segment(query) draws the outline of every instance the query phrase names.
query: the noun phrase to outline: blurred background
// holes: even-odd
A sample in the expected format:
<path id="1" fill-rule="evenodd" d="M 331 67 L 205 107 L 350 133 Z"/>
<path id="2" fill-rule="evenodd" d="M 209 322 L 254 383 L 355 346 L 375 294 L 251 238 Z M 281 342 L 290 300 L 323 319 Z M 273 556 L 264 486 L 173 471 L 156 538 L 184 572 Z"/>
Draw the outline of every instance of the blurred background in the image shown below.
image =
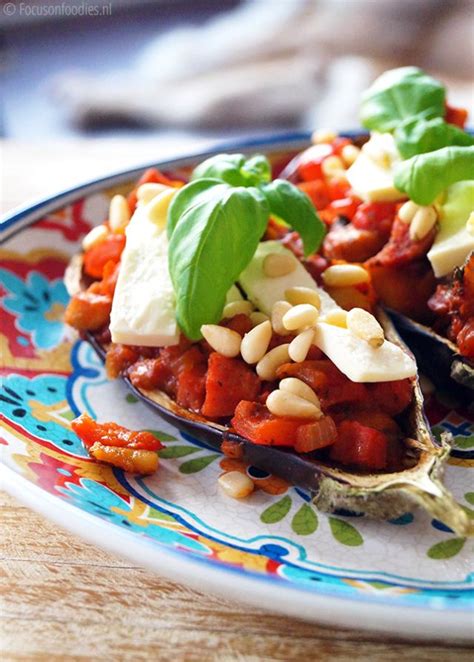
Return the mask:
<path id="1" fill-rule="evenodd" d="M 325 126 L 337 129 L 356 127 L 360 94 L 381 71 L 390 67 L 416 63 L 444 81 L 450 89 L 450 102 L 469 108 L 473 117 L 474 0 L 74 0 L 59 2 L 28 0 L 1 3 L 2 40 L 2 137 L 31 145 L 47 142 L 51 147 L 88 140 L 90 150 L 108 140 L 111 160 L 119 168 L 124 152 L 117 141 L 139 160 L 154 158 L 214 139 Z"/>

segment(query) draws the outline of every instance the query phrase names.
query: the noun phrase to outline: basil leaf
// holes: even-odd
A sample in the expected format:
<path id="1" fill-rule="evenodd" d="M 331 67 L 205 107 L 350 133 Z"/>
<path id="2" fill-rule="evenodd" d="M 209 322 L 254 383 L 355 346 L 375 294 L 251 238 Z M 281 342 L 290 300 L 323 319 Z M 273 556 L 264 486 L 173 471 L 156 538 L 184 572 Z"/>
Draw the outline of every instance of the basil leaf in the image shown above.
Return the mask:
<path id="1" fill-rule="evenodd" d="M 178 324 L 189 339 L 194 340 L 201 338 L 200 327 L 206 323 L 216 323 L 220 320 L 227 292 L 254 255 L 259 241 L 266 228 L 269 212 L 268 206 L 262 193 L 257 188 L 232 187 L 224 183 L 215 183 L 197 202 L 189 197 L 190 205 L 181 215 L 174 227 L 169 244 L 169 271 L 176 295 Z"/>
<path id="2" fill-rule="evenodd" d="M 451 124 L 446 123 L 442 118 L 437 118 L 426 121 L 414 119 L 407 121 L 395 129 L 394 136 L 398 149 L 403 158 L 407 159 L 417 154 L 429 152 L 449 146 L 467 146 L 474 145 L 474 138 L 459 128 Z"/>
<path id="3" fill-rule="evenodd" d="M 437 117 L 443 117 L 445 112 L 445 89 L 443 85 L 416 67 L 403 67 L 396 69 L 390 70 L 381 75 L 362 96 L 361 113 L 361 119 L 362 125 L 369 129 L 384 132 L 393 131 L 402 121 L 416 117 L 427 120 Z"/>
<path id="4" fill-rule="evenodd" d="M 216 178 L 229 184 L 235 186 L 251 186 L 270 181 L 271 173 L 270 165 L 267 159 L 262 155 L 255 155 L 249 158 L 242 154 L 218 154 L 206 160 L 195 168 L 190 179 L 194 180 L 202 178 Z"/>
<path id="5" fill-rule="evenodd" d="M 299 233 L 303 242 L 305 256 L 314 252 L 319 248 L 325 233 L 325 228 L 308 196 L 302 191 L 286 180 L 277 179 L 272 182 L 259 187 L 267 200 L 271 214 L 282 220 Z"/>
<path id="6" fill-rule="evenodd" d="M 409 198 L 418 204 L 423 205 L 431 204 L 438 194 L 457 181 L 474 179 L 474 147 L 445 147 L 438 150 L 424 154 L 420 154 L 400 163 L 395 170 L 394 183 L 396 188 L 407 194 Z"/>
<path id="7" fill-rule="evenodd" d="M 222 180 L 208 178 L 191 182 L 179 189 L 173 198 L 169 207 L 167 217 L 167 232 L 168 238 L 171 238 L 176 225 L 183 214 L 191 207 L 195 205 L 203 204 L 208 200 L 214 199 L 215 195 L 214 186 L 222 184 Z"/>

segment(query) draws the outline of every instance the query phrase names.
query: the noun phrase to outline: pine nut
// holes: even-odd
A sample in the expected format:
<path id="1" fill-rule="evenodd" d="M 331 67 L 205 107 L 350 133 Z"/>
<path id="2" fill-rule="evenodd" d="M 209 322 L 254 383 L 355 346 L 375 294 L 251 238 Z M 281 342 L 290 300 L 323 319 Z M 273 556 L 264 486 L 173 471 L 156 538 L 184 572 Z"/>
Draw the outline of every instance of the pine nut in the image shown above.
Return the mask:
<path id="1" fill-rule="evenodd" d="M 273 329 L 276 333 L 283 336 L 288 335 L 288 331 L 283 324 L 283 316 L 293 307 L 286 301 L 278 301 L 273 304 L 271 315 L 271 321 Z"/>
<path id="2" fill-rule="evenodd" d="M 146 206 L 148 217 L 160 227 L 166 225 L 167 215 L 168 208 L 172 200 L 178 189 L 170 187 L 166 187 L 163 191 L 154 197 Z"/>
<path id="3" fill-rule="evenodd" d="M 341 155 L 344 162 L 347 167 L 351 166 L 355 161 L 358 157 L 360 153 L 360 149 L 356 146 L 352 144 L 348 144 L 343 147 L 341 151 Z"/>
<path id="4" fill-rule="evenodd" d="M 233 471 L 222 474 L 218 479 L 218 484 L 227 495 L 233 498 L 238 499 L 244 498 L 250 495 L 254 489 L 254 483 L 247 475 L 237 471 Z"/>
<path id="5" fill-rule="evenodd" d="M 285 299 L 292 305 L 304 304 L 304 303 L 312 305 L 319 310 L 321 306 L 321 302 L 320 297 L 317 291 L 307 287 L 299 286 L 288 288 L 285 292 Z"/>
<path id="6" fill-rule="evenodd" d="M 288 352 L 289 344 L 282 344 L 272 349 L 257 363 L 256 368 L 257 375 L 264 381 L 271 381 L 275 379 L 277 370 L 280 366 L 289 361 L 289 354 Z"/>
<path id="7" fill-rule="evenodd" d="M 252 303 L 248 301 L 241 300 L 231 302 L 225 305 L 223 311 L 222 318 L 225 319 L 231 318 L 239 314 L 244 314 L 248 316 L 253 311 L 253 307 Z"/>
<path id="8" fill-rule="evenodd" d="M 369 281 L 369 274 L 364 268 L 358 265 L 346 264 L 329 266 L 322 274 L 322 279 L 326 286 L 335 287 L 343 287 L 365 283 Z"/>
<path id="9" fill-rule="evenodd" d="M 297 378 L 290 377 L 280 380 L 279 389 L 291 393 L 312 403 L 320 409 L 320 401 L 318 397 L 311 387 L 301 380 Z"/>
<path id="10" fill-rule="evenodd" d="M 224 356 L 229 357 L 235 357 L 240 353 L 241 337 L 236 331 L 220 326 L 211 324 L 201 325 L 201 332 L 204 338 L 215 351 Z"/>
<path id="11" fill-rule="evenodd" d="M 305 360 L 314 339 L 314 329 L 307 329 L 296 336 L 291 342 L 289 348 L 289 355 L 292 360 L 298 363 Z"/>
<path id="12" fill-rule="evenodd" d="M 311 140 L 312 144 L 321 144 L 330 143 L 338 136 L 333 130 L 322 128 L 323 129 L 316 130 L 312 133 Z"/>
<path id="13" fill-rule="evenodd" d="M 169 187 L 163 184 L 149 182 L 151 183 L 145 183 L 139 186 L 136 193 L 138 200 L 145 205 L 149 202 L 155 197 Z"/>
<path id="14" fill-rule="evenodd" d="M 354 308 L 347 313 L 347 327 L 352 334 L 368 342 L 368 344 L 374 348 L 379 348 L 384 342 L 384 332 L 382 327 L 373 315 L 365 310 L 360 308 Z"/>
<path id="15" fill-rule="evenodd" d="M 402 206 L 398 211 L 398 218 L 403 222 L 409 224 L 412 220 L 415 214 L 419 207 L 417 204 L 410 200 L 409 200 L 402 205 Z"/>
<path id="16" fill-rule="evenodd" d="M 310 304 L 299 304 L 292 307 L 283 317 L 282 321 L 284 327 L 288 330 L 295 330 L 314 325 L 319 317 L 319 312 L 317 308 Z"/>
<path id="17" fill-rule="evenodd" d="M 260 311 L 254 311 L 249 316 L 253 326 L 256 326 L 260 324 L 265 321 L 269 320 L 269 318 L 267 315 Z"/>
<path id="18" fill-rule="evenodd" d="M 111 200 L 109 210 L 109 226 L 113 233 L 123 231 L 130 220 L 130 210 L 126 198 L 122 195 L 115 195 Z"/>
<path id="19" fill-rule="evenodd" d="M 337 176 L 345 175 L 345 166 L 341 158 L 335 155 L 332 155 L 325 158 L 322 163 L 321 166 L 322 173 L 327 177 L 330 178 Z"/>
<path id="20" fill-rule="evenodd" d="M 82 247 L 84 251 L 88 250 L 102 242 L 108 235 L 108 230 L 106 224 L 102 224 L 92 228 L 84 237 L 82 241 Z"/>
<path id="21" fill-rule="evenodd" d="M 297 263 L 296 258 L 290 254 L 270 253 L 263 259 L 263 271 L 266 276 L 273 278 L 284 276 L 290 274 L 296 269 Z"/>
<path id="22" fill-rule="evenodd" d="M 268 320 L 263 322 L 244 335 L 242 340 L 240 349 L 242 357 L 246 363 L 251 364 L 257 363 L 266 354 L 272 335 L 272 327 L 270 321 Z"/>
<path id="23" fill-rule="evenodd" d="M 467 231 L 472 235 L 474 236 L 474 212 L 471 212 L 471 213 L 466 224 Z"/>
<path id="24" fill-rule="evenodd" d="M 328 311 L 320 321 L 336 326 L 343 328 L 347 328 L 347 311 L 340 309 L 335 309 Z"/>
<path id="25" fill-rule="evenodd" d="M 266 402 L 266 406 L 271 413 L 277 416 L 286 416 L 298 418 L 318 419 L 321 415 L 321 411 L 315 404 L 288 391 L 280 390 L 274 390 L 268 396 Z"/>
<path id="26" fill-rule="evenodd" d="M 415 241 L 418 241 L 424 238 L 434 227 L 437 221 L 437 214 L 434 208 L 430 206 L 426 207 L 419 207 L 414 216 L 410 225 L 409 232 L 410 238 Z"/>

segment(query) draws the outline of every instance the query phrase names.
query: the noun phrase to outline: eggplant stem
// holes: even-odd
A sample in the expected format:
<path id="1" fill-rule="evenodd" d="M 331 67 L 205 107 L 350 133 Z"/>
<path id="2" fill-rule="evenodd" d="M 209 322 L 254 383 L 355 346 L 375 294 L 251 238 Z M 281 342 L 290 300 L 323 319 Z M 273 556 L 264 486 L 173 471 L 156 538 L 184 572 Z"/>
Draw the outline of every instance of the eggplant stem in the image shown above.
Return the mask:
<path id="1" fill-rule="evenodd" d="M 426 475 L 421 480 L 411 481 L 404 480 L 399 489 L 404 492 L 430 513 L 435 518 L 441 521 L 458 535 L 462 537 L 469 537 L 474 536 L 474 522 L 460 504 L 455 500 L 453 496 L 438 479 Z"/>

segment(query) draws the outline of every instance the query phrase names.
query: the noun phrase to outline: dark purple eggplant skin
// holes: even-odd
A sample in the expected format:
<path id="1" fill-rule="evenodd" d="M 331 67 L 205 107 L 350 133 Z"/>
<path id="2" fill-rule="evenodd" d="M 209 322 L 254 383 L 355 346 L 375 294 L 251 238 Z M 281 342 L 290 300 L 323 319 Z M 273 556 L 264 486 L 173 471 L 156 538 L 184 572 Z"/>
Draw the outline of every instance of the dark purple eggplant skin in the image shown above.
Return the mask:
<path id="1" fill-rule="evenodd" d="M 429 328 L 393 310 L 385 309 L 401 337 L 413 353 L 416 359 L 420 371 L 428 377 L 439 390 L 448 392 L 462 404 L 472 402 L 474 395 L 474 366 L 471 361 L 459 354 L 456 350 L 455 345 Z"/>

